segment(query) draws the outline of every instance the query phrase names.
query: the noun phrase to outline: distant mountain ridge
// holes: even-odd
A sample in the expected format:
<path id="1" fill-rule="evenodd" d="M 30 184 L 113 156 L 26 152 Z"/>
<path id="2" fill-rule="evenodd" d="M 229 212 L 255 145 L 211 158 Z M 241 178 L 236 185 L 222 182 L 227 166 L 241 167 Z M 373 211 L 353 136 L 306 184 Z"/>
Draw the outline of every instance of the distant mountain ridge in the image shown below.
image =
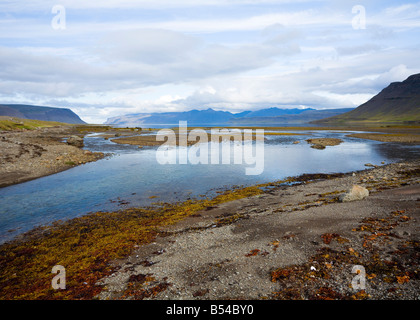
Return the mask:
<path id="1" fill-rule="evenodd" d="M 268 123 L 303 123 L 343 113 L 352 109 L 316 110 L 311 108 L 301 109 L 296 108 L 290 109 L 270 108 L 253 111 L 246 111 L 236 114 L 225 111 L 216 111 L 210 108 L 205 110 L 194 110 L 182 112 L 146 113 L 129 114 L 110 118 L 104 123 L 107 124 L 133 126 L 144 124 L 160 124 L 175 125 L 182 121 L 186 121 L 191 124 L 216 124 L 220 125 L 225 124 L 246 124 L 257 123 L 261 124 Z"/>
<path id="2" fill-rule="evenodd" d="M 303 109 L 300 113 L 292 114 L 284 114 L 286 115 L 251 117 L 250 118 L 244 117 L 240 118 L 231 120 L 230 123 L 239 124 L 270 124 L 296 124 L 309 123 L 309 122 L 345 113 L 349 111 L 353 110 L 353 108 L 329 109 L 322 110 L 310 109 Z"/>
<path id="3" fill-rule="evenodd" d="M 349 112 L 319 121 L 315 121 L 315 123 L 328 123 L 351 122 L 420 122 L 420 74 L 415 74 L 410 76 L 405 80 L 401 82 L 393 82 L 379 93 L 368 101 L 355 109 Z"/>
<path id="4" fill-rule="evenodd" d="M 245 118 L 266 117 L 273 117 L 289 115 L 293 115 L 300 114 L 307 111 L 314 110 L 316 109 L 308 108 L 300 109 L 296 108 L 290 109 L 282 109 L 274 107 L 272 108 L 262 109 L 260 110 L 252 111 L 242 116 Z"/>
<path id="5" fill-rule="evenodd" d="M 38 106 L 31 105 L 13 104 L 0 104 L 0 116 L 5 116 L 16 117 L 26 119 L 61 122 L 72 124 L 85 124 L 85 121 L 81 120 L 79 116 L 71 110 L 67 108 L 61 108 Z"/>

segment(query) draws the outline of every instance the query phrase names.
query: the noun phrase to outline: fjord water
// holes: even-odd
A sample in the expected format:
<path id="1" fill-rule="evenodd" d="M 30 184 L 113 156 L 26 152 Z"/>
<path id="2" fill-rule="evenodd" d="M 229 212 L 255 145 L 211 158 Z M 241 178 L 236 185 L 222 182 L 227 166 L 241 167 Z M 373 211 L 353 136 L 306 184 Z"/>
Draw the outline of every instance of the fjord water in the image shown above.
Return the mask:
<path id="1" fill-rule="evenodd" d="M 158 164 L 156 157 L 156 147 L 147 147 L 140 149 L 136 146 L 116 144 L 93 134 L 85 137 L 85 148 L 92 151 L 99 151 L 112 154 L 104 159 L 72 168 L 66 171 L 27 182 L 0 189 L 0 242 L 8 241 L 18 234 L 38 226 L 48 224 L 54 221 L 73 218 L 91 212 L 123 209 L 132 206 L 146 206 L 158 201 L 171 202 L 180 201 L 205 195 L 210 196 L 215 195 L 217 191 L 240 185 L 249 185 L 277 180 L 306 173 L 324 173 L 347 172 L 365 169 L 364 164 L 369 162 L 378 165 L 416 157 L 420 154 L 419 147 L 393 145 L 347 137 L 346 133 L 330 131 L 307 131 L 307 135 L 285 136 L 266 136 L 263 157 L 258 160 L 264 161 L 264 171 L 258 175 L 245 175 L 245 169 L 254 166 L 246 164 L 218 164 Z M 314 149 L 304 140 L 310 138 L 326 137 L 340 138 L 344 140 L 342 144 L 321 150 Z M 295 140 L 301 143 L 294 144 Z"/>

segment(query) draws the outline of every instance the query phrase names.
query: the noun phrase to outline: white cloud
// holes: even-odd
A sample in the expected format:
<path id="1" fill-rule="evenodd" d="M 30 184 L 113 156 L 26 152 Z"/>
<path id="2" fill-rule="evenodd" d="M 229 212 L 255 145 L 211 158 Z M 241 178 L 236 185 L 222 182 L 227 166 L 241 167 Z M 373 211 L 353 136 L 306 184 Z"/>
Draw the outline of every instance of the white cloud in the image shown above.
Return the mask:
<path id="1" fill-rule="evenodd" d="M 196 37 L 172 31 L 153 29 L 138 29 L 127 32 L 114 32 L 103 37 L 89 52 L 47 49 L 16 48 L 0 47 L 0 77 L 3 81 L 0 87 L 3 93 L 13 88 L 17 91 L 59 97 L 79 95 L 84 93 L 126 89 L 169 83 L 189 82 L 194 80 L 239 73 L 268 66 L 274 62 L 273 57 L 299 53 L 299 47 L 295 45 L 282 46 L 257 43 L 232 45 L 207 44 Z"/>
<path id="2" fill-rule="evenodd" d="M 367 44 L 351 46 L 342 47 L 338 47 L 336 48 L 337 52 L 341 55 L 355 55 L 364 54 L 380 50 L 381 48 L 382 47 L 376 44 L 367 43 Z"/>
<path id="3" fill-rule="evenodd" d="M 353 1 L 325 2 L 261 0 L 204 0 L 199 2 L 191 0 L 132 1 L 64 0 L 60 2 L 67 9 L 67 28 L 59 32 L 51 28 L 51 9 L 55 1 L 28 0 L 24 5 L 15 1 L 5 0 L 0 3 L 0 30 L 0 50 L 0 97 L 5 101 L 70 106 L 84 118 L 95 122 L 104 121 L 108 117 L 126 113 L 186 110 L 193 108 L 213 108 L 223 110 L 239 111 L 277 105 L 285 107 L 306 106 L 329 108 L 355 106 L 376 93 L 391 82 L 404 80 L 410 74 L 420 72 L 420 66 L 417 58 L 420 45 L 417 39 L 420 16 L 420 4 L 392 4 L 388 7 L 374 1 L 367 2 L 367 29 L 355 30 L 351 27 Z"/>
<path id="4" fill-rule="evenodd" d="M 199 4 L 196 0 L 156 0 L 152 1 L 148 0 L 109 0 L 105 1 L 101 0 L 92 0 L 88 1 L 82 0 L 62 0 L 58 2 L 66 8 L 83 10 L 84 9 L 141 9 L 169 9 L 202 6 L 218 6 L 222 7 L 238 5 L 256 5 L 273 4 L 277 5 L 281 4 L 310 2 L 310 0 L 200 0 Z M 28 11 L 32 12 L 40 10 L 44 8 L 51 8 L 58 3 L 56 0 L 26 0 L 24 5 L 18 1 L 12 0 L 3 0 L 0 4 L 0 10 L 3 12 L 15 12 Z"/>

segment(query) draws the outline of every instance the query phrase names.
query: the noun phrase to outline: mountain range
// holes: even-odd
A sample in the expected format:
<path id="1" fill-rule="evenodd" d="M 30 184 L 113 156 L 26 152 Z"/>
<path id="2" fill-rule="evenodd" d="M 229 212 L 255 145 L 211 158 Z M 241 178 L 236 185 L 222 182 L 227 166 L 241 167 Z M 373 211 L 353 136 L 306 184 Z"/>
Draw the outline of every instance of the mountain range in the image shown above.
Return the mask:
<path id="1" fill-rule="evenodd" d="M 39 120 L 60 122 L 72 124 L 84 124 L 85 122 L 75 113 L 69 109 L 65 108 L 59 108 L 39 106 L 30 105 L 14 104 L 0 104 L 0 116 L 7 116 L 20 118 L 25 119 Z"/>
<path id="2" fill-rule="evenodd" d="M 356 108 L 318 110 L 310 108 L 295 108 L 283 109 L 274 107 L 253 111 L 246 111 L 239 113 L 233 113 L 226 111 L 217 111 L 210 108 L 205 110 L 193 110 L 181 112 L 143 113 L 129 114 L 108 118 L 105 124 L 125 126 L 135 126 L 147 124 L 176 125 L 181 121 L 186 121 L 190 124 L 197 125 L 225 125 L 234 124 L 238 125 L 267 124 L 300 124 L 305 123 L 332 124 L 368 122 L 405 123 L 420 123 L 420 74 L 415 74 L 400 82 L 393 82 L 368 101 Z M 37 120 L 52 121 L 74 124 L 81 124 L 85 123 L 79 116 L 69 109 L 18 104 L 0 104 L 0 116 L 6 116 Z"/>
<path id="3" fill-rule="evenodd" d="M 260 116 L 243 117 L 232 119 L 228 122 L 230 123 L 240 125 L 260 124 L 263 125 L 268 124 L 272 125 L 281 124 L 299 124 L 308 123 L 316 120 L 334 116 L 342 114 L 353 110 L 353 108 L 332 109 L 318 110 L 309 108 L 301 110 L 302 111 L 298 113 L 288 113 L 288 109 L 278 109 L 286 111 L 284 114 L 269 116 L 264 115 L 266 109 L 256 111 L 262 115 Z"/>
<path id="4" fill-rule="evenodd" d="M 151 124 L 177 124 L 181 119 L 194 124 L 236 124 L 240 125 L 259 124 L 295 124 L 304 123 L 331 124 L 367 122 L 408 123 L 420 123 L 420 74 L 415 74 L 400 82 L 393 82 L 368 101 L 356 108 L 316 110 L 311 108 L 301 109 L 286 109 L 272 108 L 253 111 L 247 111 L 235 114 L 223 111 L 216 111 L 212 109 L 181 112 L 157 113 L 143 113 L 131 114 L 110 118 L 106 122 L 106 124 L 128 125 Z"/>
<path id="5" fill-rule="evenodd" d="M 401 82 L 393 82 L 372 98 L 352 111 L 339 115 L 317 121 L 313 123 L 325 123 L 364 122 L 385 122 L 390 123 L 394 122 L 405 123 L 420 123 L 420 74 L 415 74 L 410 76 L 405 80 Z"/>
<path id="6" fill-rule="evenodd" d="M 175 125 L 182 121 L 186 121 L 190 124 L 200 125 L 211 124 L 223 125 L 224 124 L 266 124 L 303 123 L 332 116 L 352 110 L 350 109 L 315 110 L 311 108 L 301 109 L 296 108 L 290 109 L 282 109 L 274 107 L 255 111 L 246 111 L 239 113 L 233 113 L 225 111 L 216 111 L 210 108 L 205 110 L 194 110 L 182 112 L 146 113 L 129 114 L 110 118 L 104 124 L 108 124 L 130 126 L 135 126 L 143 124 L 160 124 Z"/>

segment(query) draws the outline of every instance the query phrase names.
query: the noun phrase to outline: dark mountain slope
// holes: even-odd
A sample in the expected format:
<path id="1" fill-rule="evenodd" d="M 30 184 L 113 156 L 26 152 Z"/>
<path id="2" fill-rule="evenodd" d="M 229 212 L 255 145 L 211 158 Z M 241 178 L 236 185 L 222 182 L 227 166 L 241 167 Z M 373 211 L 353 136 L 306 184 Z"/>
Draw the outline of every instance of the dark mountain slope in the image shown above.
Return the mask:
<path id="1" fill-rule="evenodd" d="M 405 81 L 392 83 L 378 94 L 365 103 L 352 111 L 333 117 L 316 121 L 316 123 L 354 122 L 420 122 L 420 74 L 417 74 L 409 76 Z"/>
<path id="2" fill-rule="evenodd" d="M 37 106 L 32 105 L 10 104 L 0 104 L 0 116 L 8 116 L 21 118 L 26 119 L 49 121 L 61 122 L 75 124 L 84 124 L 85 122 L 81 120 L 79 116 L 69 109 L 65 108 L 60 108 Z"/>

